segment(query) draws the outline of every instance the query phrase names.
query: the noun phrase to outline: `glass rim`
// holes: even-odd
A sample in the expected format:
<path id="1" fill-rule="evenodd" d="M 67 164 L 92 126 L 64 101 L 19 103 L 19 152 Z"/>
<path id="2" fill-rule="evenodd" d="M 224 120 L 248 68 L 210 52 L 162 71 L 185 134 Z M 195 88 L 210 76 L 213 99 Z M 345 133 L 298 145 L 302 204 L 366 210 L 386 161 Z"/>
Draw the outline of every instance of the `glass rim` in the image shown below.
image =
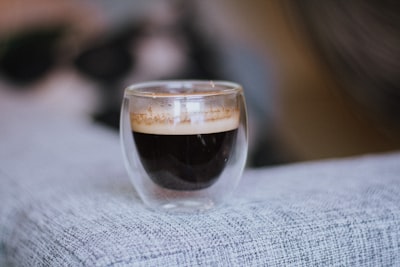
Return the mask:
<path id="1" fill-rule="evenodd" d="M 227 95 L 237 93 L 241 93 L 243 90 L 241 85 L 237 83 L 228 81 L 220 80 L 159 80 L 157 81 L 150 81 L 133 84 L 125 88 L 125 96 L 135 96 L 157 98 L 166 98 L 189 97 L 203 97 L 210 96 Z"/>

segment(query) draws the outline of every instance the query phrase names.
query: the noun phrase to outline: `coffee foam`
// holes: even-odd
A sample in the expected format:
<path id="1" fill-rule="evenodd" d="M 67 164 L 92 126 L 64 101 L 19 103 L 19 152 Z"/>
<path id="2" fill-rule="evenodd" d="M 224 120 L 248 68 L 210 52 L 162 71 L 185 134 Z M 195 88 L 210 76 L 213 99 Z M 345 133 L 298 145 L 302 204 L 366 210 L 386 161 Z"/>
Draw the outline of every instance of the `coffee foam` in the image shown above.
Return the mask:
<path id="1" fill-rule="evenodd" d="M 238 128 L 239 122 L 239 111 L 231 109 L 224 109 L 222 110 L 217 110 L 201 113 L 190 113 L 192 114 L 183 113 L 178 116 L 173 116 L 173 114 L 162 112 L 150 112 L 138 113 L 130 112 L 130 118 L 132 131 L 152 134 L 171 135 L 204 134 L 222 132 L 232 130 Z"/>

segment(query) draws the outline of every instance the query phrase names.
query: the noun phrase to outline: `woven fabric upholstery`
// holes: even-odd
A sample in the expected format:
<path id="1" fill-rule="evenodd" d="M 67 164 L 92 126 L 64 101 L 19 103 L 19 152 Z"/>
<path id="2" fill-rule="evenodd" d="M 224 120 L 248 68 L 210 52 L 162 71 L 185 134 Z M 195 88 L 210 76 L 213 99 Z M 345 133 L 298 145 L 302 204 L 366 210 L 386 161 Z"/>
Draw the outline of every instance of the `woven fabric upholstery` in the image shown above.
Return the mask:
<path id="1" fill-rule="evenodd" d="M 122 164 L 118 135 L 88 122 L 38 109 L 6 106 L 2 102 L 0 120 L 0 266 L 242 266 L 400 266 L 400 153 L 395 153 L 289 165 L 280 167 L 246 170 L 238 190 L 226 207 L 200 215 L 170 215 L 154 213 L 144 208 L 133 189 Z"/>

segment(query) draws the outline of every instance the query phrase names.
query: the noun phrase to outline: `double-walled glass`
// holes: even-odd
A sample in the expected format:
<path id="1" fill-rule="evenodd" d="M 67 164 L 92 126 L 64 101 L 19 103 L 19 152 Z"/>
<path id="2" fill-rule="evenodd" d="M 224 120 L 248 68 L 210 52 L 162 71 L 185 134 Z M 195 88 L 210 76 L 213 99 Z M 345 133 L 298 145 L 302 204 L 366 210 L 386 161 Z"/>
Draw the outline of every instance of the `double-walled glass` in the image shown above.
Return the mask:
<path id="1" fill-rule="evenodd" d="M 239 182 L 246 160 L 248 143 L 247 138 L 247 119 L 245 101 L 242 87 L 236 83 L 220 81 L 158 81 L 137 84 L 126 88 L 122 105 L 120 129 L 122 149 L 127 170 L 133 184 L 140 197 L 147 206 L 154 210 L 163 210 L 169 212 L 197 212 L 209 209 L 227 200 Z"/>

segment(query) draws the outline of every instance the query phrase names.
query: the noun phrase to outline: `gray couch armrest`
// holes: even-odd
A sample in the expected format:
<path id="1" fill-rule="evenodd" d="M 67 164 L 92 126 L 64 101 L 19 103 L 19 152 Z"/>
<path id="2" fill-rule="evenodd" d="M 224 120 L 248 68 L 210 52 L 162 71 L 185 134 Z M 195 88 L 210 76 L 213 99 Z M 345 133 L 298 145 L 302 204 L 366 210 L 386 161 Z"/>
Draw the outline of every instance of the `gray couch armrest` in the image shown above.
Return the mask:
<path id="1" fill-rule="evenodd" d="M 396 153 L 289 165 L 278 167 L 253 170 L 246 170 L 238 190 L 226 206 L 217 210 L 199 215 L 171 215 L 155 213 L 144 208 L 131 185 L 124 170 L 120 153 L 118 136 L 90 123 L 48 114 L 45 118 L 40 114 L 18 113 L 0 119 L 0 125 L 5 126 L 0 134 L 0 264 L 20 266 L 161 266 L 252 266 L 259 265 L 282 266 L 377 266 L 400 265 L 400 153 Z"/>

